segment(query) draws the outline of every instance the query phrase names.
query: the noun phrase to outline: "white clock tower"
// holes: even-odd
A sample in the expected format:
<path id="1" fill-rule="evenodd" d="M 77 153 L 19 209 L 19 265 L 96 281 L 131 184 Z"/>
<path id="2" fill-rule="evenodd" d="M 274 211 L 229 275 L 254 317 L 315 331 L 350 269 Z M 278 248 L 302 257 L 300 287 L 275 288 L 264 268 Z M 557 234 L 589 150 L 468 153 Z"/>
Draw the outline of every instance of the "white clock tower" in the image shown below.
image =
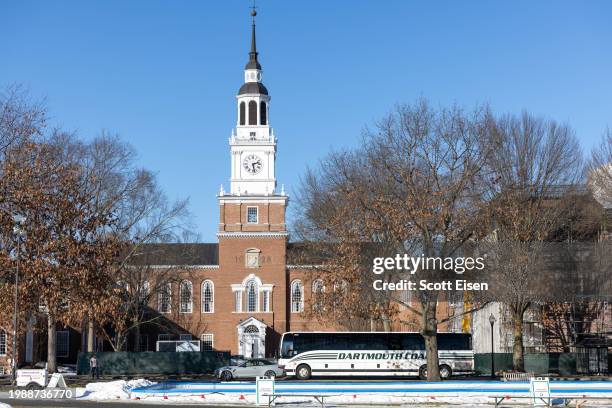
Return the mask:
<path id="1" fill-rule="evenodd" d="M 255 9 L 251 14 L 253 18 L 252 29 L 251 49 L 249 53 L 249 60 L 245 67 L 244 74 L 244 83 L 237 94 L 237 123 L 229 140 L 231 152 L 231 167 L 230 194 L 238 196 L 265 196 L 274 195 L 276 186 L 275 169 L 276 139 L 269 125 L 269 109 L 270 97 L 266 88 L 262 82 L 262 69 L 257 57 L 255 27 Z"/>

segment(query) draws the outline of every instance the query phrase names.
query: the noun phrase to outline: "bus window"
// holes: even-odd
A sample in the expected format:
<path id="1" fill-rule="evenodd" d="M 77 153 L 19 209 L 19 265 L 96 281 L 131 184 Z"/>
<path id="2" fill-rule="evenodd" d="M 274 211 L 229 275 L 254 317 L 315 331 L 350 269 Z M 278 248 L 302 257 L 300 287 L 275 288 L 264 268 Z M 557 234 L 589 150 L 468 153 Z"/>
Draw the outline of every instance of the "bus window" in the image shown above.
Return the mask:
<path id="1" fill-rule="evenodd" d="M 312 333 L 297 333 L 294 334 L 293 343 L 294 351 L 293 355 L 294 355 L 308 351 L 313 350 L 314 342 L 315 339 Z"/>
<path id="2" fill-rule="evenodd" d="M 438 348 L 441 350 L 471 350 L 470 339 L 470 334 L 452 333 L 439 333 L 437 336 Z"/>
<path id="3" fill-rule="evenodd" d="M 424 338 L 420 334 L 416 333 L 407 333 L 403 334 L 402 343 L 402 349 L 407 350 L 424 350 L 425 348 Z"/>
<path id="4" fill-rule="evenodd" d="M 387 340 L 386 342 L 387 333 L 355 333 L 349 336 L 345 340 L 348 348 L 355 350 L 384 350 L 388 349 Z"/>
<path id="5" fill-rule="evenodd" d="M 388 349 L 391 350 L 402 350 L 403 348 L 402 343 L 402 339 L 403 335 L 399 333 L 390 333 L 388 337 Z"/>

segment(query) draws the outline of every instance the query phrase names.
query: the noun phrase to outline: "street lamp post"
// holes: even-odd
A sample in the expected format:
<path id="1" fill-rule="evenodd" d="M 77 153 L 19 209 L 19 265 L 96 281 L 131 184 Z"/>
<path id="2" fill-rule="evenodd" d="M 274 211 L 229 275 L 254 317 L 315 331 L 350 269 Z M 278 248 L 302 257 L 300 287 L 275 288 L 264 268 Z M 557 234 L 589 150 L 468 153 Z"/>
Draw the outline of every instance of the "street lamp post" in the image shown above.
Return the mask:
<path id="1" fill-rule="evenodd" d="M 495 377 L 494 354 L 494 325 L 496 321 L 496 319 L 492 312 L 489 317 L 489 321 L 491 326 L 491 378 L 494 379 Z"/>
<path id="2" fill-rule="evenodd" d="M 24 235 L 24 232 L 22 228 L 26 218 L 16 213 L 12 218 L 14 223 L 13 231 L 16 237 L 17 241 L 16 266 L 15 280 L 13 324 L 13 345 L 12 368 L 12 375 L 13 383 L 16 384 L 17 366 L 17 357 L 18 353 L 17 346 L 17 335 L 18 327 L 17 329 L 18 305 L 18 299 L 19 293 L 18 289 L 19 281 L 20 251 L 21 249 L 20 244 L 21 240 Z"/>

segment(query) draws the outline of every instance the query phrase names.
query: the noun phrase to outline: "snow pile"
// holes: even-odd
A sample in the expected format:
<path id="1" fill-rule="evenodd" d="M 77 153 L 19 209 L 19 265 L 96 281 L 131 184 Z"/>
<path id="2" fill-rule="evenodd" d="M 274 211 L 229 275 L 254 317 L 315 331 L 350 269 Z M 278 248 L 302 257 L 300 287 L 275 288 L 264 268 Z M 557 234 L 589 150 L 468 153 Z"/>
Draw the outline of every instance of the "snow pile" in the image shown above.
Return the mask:
<path id="1" fill-rule="evenodd" d="M 150 386 L 155 384 L 155 383 L 145 379 L 137 379 L 128 381 L 121 380 L 108 382 L 99 382 L 87 384 L 84 391 L 80 397 L 84 399 L 102 400 L 115 399 L 130 399 L 130 393 L 134 388 Z"/>
<path id="2" fill-rule="evenodd" d="M 11 405 L 10 405 L 0 402 L 0 408 L 12 408 Z"/>

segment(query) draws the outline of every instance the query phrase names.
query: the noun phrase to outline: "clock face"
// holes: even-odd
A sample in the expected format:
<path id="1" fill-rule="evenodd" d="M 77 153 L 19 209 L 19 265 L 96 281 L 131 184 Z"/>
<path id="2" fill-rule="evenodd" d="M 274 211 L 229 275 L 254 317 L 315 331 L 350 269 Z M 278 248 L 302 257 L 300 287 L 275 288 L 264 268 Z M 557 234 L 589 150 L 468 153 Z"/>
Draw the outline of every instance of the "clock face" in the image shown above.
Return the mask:
<path id="1" fill-rule="evenodd" d="M 262 169 L 263 167 L 263 163 L 261 159 L 261 158 L 256 155 L 252 154 L 251 154 L 247 156 L 246 156 L 243 161 L 243 166 L 246 171 L 251 174 L 255 174 L 259 173 Z"/>

